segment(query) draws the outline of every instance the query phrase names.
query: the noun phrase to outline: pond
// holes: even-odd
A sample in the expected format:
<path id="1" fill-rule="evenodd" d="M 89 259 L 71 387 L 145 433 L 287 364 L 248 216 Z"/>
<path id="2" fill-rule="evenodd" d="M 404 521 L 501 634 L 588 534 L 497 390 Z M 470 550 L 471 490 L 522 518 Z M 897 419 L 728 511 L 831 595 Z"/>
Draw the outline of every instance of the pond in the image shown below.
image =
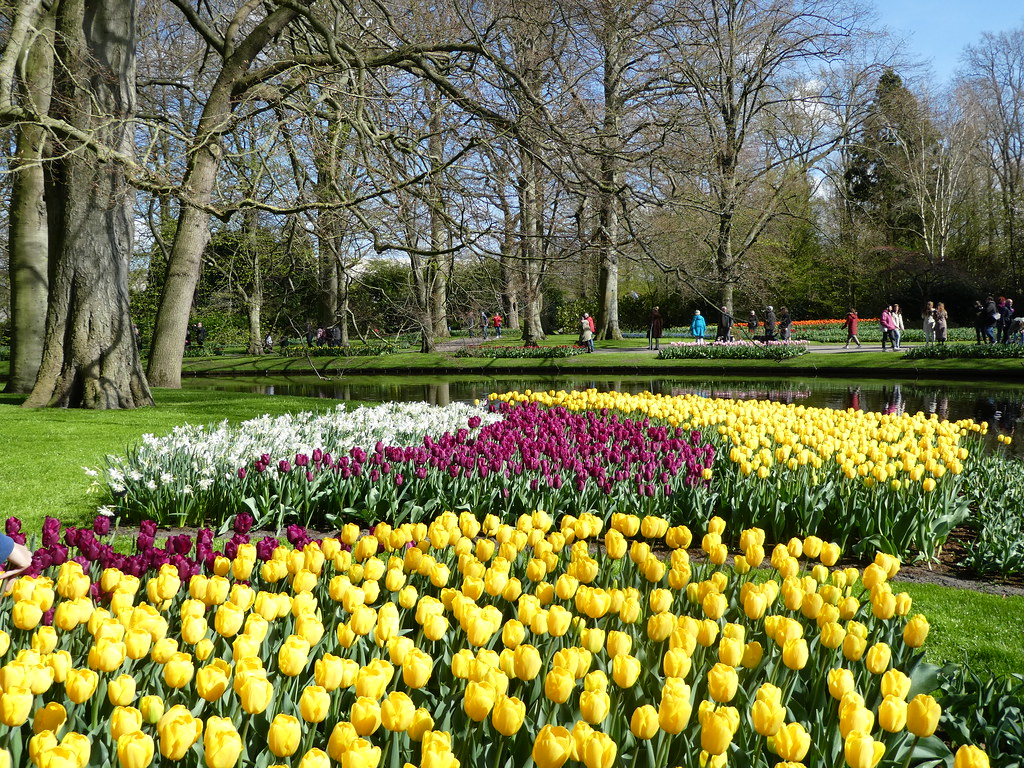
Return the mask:
<path id="1" fill-rule="evenodd" d="M 901 381 L 864 381 L 824 378 L 730 378 L 638 376 L 506 377 L 463 376 L 435 377 L 395 376 L 350 376 L 334 379 L 307 377 L 191 378 L 183 381 L 184 387 L 320 398 L 329 400 L 378 402 L 389 401 L 423 401 L 438 405 L 485 398 L 489 393 L 530 389 L 538 391 L 594 388 L 602 391 L 649 392 L 670 395 L 689 394 L 738 399 L 765 399 L 808 406 L 896 413 L 919 411 L 952 420 L 967 418 L 987 422 L 1003 433 L 1012 435 L 1019 426 L 1018 439 L 1013 442 L 1014 453 L 1024 450 L 1024 387 L 992 383 Z"/>

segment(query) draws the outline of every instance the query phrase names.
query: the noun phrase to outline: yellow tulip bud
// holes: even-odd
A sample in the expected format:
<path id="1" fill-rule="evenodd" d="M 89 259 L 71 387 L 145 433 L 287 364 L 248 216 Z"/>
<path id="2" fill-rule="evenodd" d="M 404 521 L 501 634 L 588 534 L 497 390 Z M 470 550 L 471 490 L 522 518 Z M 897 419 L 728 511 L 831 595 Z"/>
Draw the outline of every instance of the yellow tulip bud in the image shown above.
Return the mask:
<path id="1" fill-rule="evenodd" d="M 915 736 L 925 738 L 933 735 L 937 727 L 941 713 L 941 707 L 933 697 L 925 694 L 919 694 L 912 699 L 907 708 L 907 730 Z"/>

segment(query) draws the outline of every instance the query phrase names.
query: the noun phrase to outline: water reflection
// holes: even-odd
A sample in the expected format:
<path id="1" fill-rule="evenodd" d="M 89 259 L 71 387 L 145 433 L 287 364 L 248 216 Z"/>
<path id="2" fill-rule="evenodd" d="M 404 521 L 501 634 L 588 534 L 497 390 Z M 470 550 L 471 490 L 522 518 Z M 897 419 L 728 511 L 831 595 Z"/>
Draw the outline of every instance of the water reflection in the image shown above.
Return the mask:
<path id="1" fill-rule="evenodd" d="M 596 388 L 601 391 L 650 392 L 669 395 L 690 394 L 721 398 L 768 400 L 817 407 L 861 410 L 897 414 L 904 412 L 934 414 L 943 419 L 969 418 L 989 423 L 1003 433 L 1012 435 L 1024 416 L 1024 388 L 999 384 L 855 381 L 836 379 L 708 379 L 701 377 L 563 377 L 347 377 L 339 379 L 319 379 L 311 377 L 227 379 L 223 378 L 191 379 L 183 383 L 187 387 L 318 398 L 326 400 L 379 402 L 390 401 L 423 401 L 438 405 L 486 398 L 489 393 L 530 389 L 538 391 Z M 1014 452 L 1023 452 L 1024 436 L 1014 442 Z"/>

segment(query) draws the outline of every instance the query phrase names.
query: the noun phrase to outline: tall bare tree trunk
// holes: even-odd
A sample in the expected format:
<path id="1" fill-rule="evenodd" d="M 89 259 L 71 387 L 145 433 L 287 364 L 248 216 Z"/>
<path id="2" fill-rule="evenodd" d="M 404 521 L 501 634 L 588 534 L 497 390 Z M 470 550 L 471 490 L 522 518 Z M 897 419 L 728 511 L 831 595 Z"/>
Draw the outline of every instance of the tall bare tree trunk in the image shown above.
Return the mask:
<path id="1" fill-rule="evenodd" d="M 156 386 L 180 388 L 181 366 L 190 312 L 201 269 L 203 252 L 210 238 L 209 215 L 202 207 L 209 204 L 223 153 L 222 134 L 229 129 L 236 97 L 235 87 L 267 44 L 292 21 L 297 12 L 287 8 L 279 8 L 272 12 L 232 49 L 206 101 L 188 157 L 189 163 L 184 179 L 179 224 L 168 262 L 165 283 L 156 319 L 148 369 L 149 380 Z"/>
<path id="2" fill-rule="evenodd" d="M 46 209 L 44 199 L 44 174 L 42 164 L 46 135 L 43 127 L 30 123 L 23 123 L 18 127 L 16 155 L 12 163 L 12 182 L 9 237 L 9 264 L 11 299 L 11 352 L 10 373 L 5 392 L 28 393 L 34 386 L 43 355 L 48 291 L 48 243 Z M 24 95 L 40 115 L 48 113 L 53 76 L 53 15 L 42 16 L 39 34 L 28 55 L 26 66 L 27 80 L 20 84 Z"/>
<path id="3" fill-rule="evenodd" d="M 128 270 L 134 235 L 133 191 L 126 181 L 124 169 L 118 161 L 101 162 L 93 152 L 69 137 L 55 147 L 47 189 L 51 268 L 45 347 L 36 384 L 25 407 L 55 406 L 106 409 L 152 405 L 151 394 L 141 368 L 129 313 Z M 130 120 L 135 112 L 136 38 L 136 4 L 123 0 L 63 0 L 57 10 L 55 55 L 63 67 L 54 74 L 53 113 L 100 144 L 130 157 L 134 149 Z"/>
<path id="4" fill-rule="evenodd" d="M 520 143 L 520 152 L 522 167 L 522 180 L 520 186 L 520 205 L 521 243 L 523 314 L 522 318 L 524 346 L 534 345 L 544 338 L 541 316 L 543 305 L 542 281 L 544 272 L 543 253 L 543 230 L 541 196 L 538 164 L 531 148 Z"/>
<path id="5" fill-rule="evenodd" d="M 601 140 L 601 182 L 599 197 L 597 245 L 599 249 L 599 263 L 598 306 L 596 322 L 596 339 L 622 339 L 618 315 L 619 264 L 617 200 L 621 186 L 622 173 L 620 155 L 623 143 L 621 135 L 621 116 L 623 104 L 621 75 L 623 71 L 621 30 L 617 27 L 617 14 L 611 14 L 605 29 L 603 67 L 604 118 Z"/>

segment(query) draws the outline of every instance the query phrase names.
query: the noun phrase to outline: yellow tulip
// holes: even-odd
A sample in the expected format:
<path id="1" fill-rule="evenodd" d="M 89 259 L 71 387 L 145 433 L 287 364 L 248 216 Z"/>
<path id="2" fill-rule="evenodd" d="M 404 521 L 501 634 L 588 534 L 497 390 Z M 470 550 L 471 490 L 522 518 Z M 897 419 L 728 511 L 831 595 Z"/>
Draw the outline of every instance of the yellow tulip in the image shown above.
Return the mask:
<path id="1" fill-rule="evenodd" d="M 375 732 L 381 726 L 381 710 L 377 700 L 369 697 L 358 697 L 352 706 L 350 713 L 350 720 L 359 736 L 367 736 Z"/>
<path id="2" fill-rule="evenodd" d="M 302 726 L 297 717 L 280 713 L 275 716 L 269 727 L 267 738 L 270 751 L 277 757 L 289 757 L 297 751 L 302 735 Z"/>
<path id="3" fill-rule="evenodd" d="M 242 737 L 235 728 L 230 718 L 209 717 L 206 722 L 206 731 L 203 735 L 203 748 L 206 754 L 206 762 L 207 768 L 231 768 L 238 763 L 243 750 Z"/>
<path id="4" fill-rule="evenodd" d="M 572 735 L 565 727 L 548 725 L 542 727 L 535 740 L 532 752 L 532 758 L 539 768 L 559 768 L 566 763 L 570 756 L 573 744 Z"/>
<path id="5" fill-rule="evenodd" d="M 141 730 L 143 721 L 142 713 L 137 709 L 133 707 L 115 707 L 110 717 L 110 730 L 112 738 L 116 742 L 123 735 Z"/>
<path id="6" fill-rule="evenodd" d="M 575 678 L 571 671 L 562 667 L 553 667 L 548 673 L 545 678 L 544 685 L 545 696 L 551 701 L 557 703 L 565 703 L 571 695 L 575 687 Z"/>
<path id="7" fill-rule="evenodd" d="M 528 644 L 522 644 L 517 647 L 514 652 L 514 668 L 515 676 L 519 679 L 525 681 L 533 680 L 538 675 L 542 665 L 540 654 L 537 648 Z"/>
<path id="8" fill-rule="evenodd" d="M 905 674 L 899 670 L 895 669 L 889 669 L 882 677 L 880 687 L 881 692 L 883 696 L 894 696 L 904 701 L 911 688 L 911 679 Z"/>
<path id="9" fill-rule="evenodd" d="M 137 730 L 122 735 L 117 739 L 116 748 L 119 763 L 121 768 L 147 768 L 152 762 L 155 755 L 155 745 L 151 736 Z"/>
<path id="10" fill-rule="evenodd" d="M 787 640 L 783 648 L 783 662 L 789 669 L 796 670 L 801 670 L 806 666 L 809 656 L 809 652 L 807 643 L 805 639 L 801 637 Z"/>
<path id="11" fill-rule="evenodd" d="M 495 703 L 497 696 L 497 691 L 494 685 L 489 682 L 470 681 L 467 685 L 464 695 L 463 707 L 467 715 L 476 722 L 481 722 L 489 715 Z"/>
<path id="12" fill-rule="evenodd" d="M 878 675 L 883 674 L 889 667 L 891 660 L 891 649 L 886 643 L 877 643 L 868 650 L 865 661 L 866 668 L 873 674 Z"/>
<path id="13" fill-rule="evenodd" d="M 973 745 L 962 745 L 956 752 L 954 760 L 954 768 L 989 768 L 990 762 L 987 753 Z"/>
<path id="14" fill-rule="evenodd" d="M 903 631 L 903 638 L 904 642 L 908 647 L 917 648 L 921 647 L 927 638 L 930 628 L 929 624 L 923 614 L 918 614 L 909 620 Z"/>
<path id="15" fill-rule="evenodd" d="M 774 750 L 784 761 L 798 762 L 802 761 L 809 750 L 810 744 L 810 736 L 801 724 L 794 722 L 781 727 L 775 735 L 774 740 Z"/>
<path id="16" fill-rule="evenodd" d="M 636 682 L 642 670 L 642 666 L 639 659 L 631 655 L 623 654 L 615 657 L 612 661 L 612 677 L 616 684 L 621 688 L 631 688 Z"/>
<path id="17" fill-rule="evenodd" d="M 711 755 L 723 755 L 731 743 L 733 734 L 732 719 L 728 713 L 722 710 L 708 712 L 701 722 L 701 748 Z"/>
<path id="18" fill-rule="evenodd" d="M 317 723 L 322 722 L 326 719 L 331 703 L 330 694 L 321 686 L 314 685 L 305 687 L 300 697 L 299 708 L 303 720 L 310 723 Z"/>
<path id="19" fill-rule="evenodd" d="M 402 665 L 403 682 L 410 688 L 417 689 L 424 687 L 431 677 L 433 668 L 433 658 L 428 654 L 418 648 L 412 648 L 406 655 Z"/>
<path id="20" fill-rule="evenodd" d="M 159 722 L 165 712 L 163 700 L 158 696 L 151 695 L 142 697 L 140 701 L 139 710 L 146 723 L 155 724 Z"/>
<path id="21" fill-rule="evenodd" d="M 751 705 L 751 718 L 757 733 L 766 737 L 771 737 L 776 735 L 783 724 L 788 710 L 775 701 L 764 700 L 758 699 Z"/>
<path id="22" fill-rule="evenodd" d="M 738 675 L 735 668 L 721 663 L 716 663 L 708 673 L 708 692 L 714 700 L 721 703 L 727 703 L 735 697 L 738 685 Z M 714 754 L 720 754 L 710 750 L 706 750 Z"/>
<path id="23" fill-rule="evenodd" d="M 585 690 L 581 693 L 579 706 L 581 715 L 586 722 L 591 724 L 596 725 L 604 721 L 607 716 L 610 709 L 610 697 L 605 691 L 589 691 Z"/>
<path id="24" fill-rule="evenodd" d="M 617 748 L 615 741 L 609 736 L 602 732 L 593 732 L 583 743 L 582 754 L 578 756 L 587 768 L 611 768 L 615 763 Z"/>
<path id="25" fill-rule="evenodd" d="M 898 733 L 905 727 L 907 718 L 907 703 L 900 697 L 892 695 L 886 695 L 878 708 L 878 723 L 882 729 L 891 733 Z"/>
<path id="26" fill-rule="evenodd" d="M 33 719 L 33 733 L 37 734 L 43 731 L 50 731 L 57 733 L 61 727 L 67 720 L 67 711 L 62 705 L 56 702 L 52 702 L 36 710 Z"/>
<path id="27" fill-rule="evenodd" d="M 164 666 L 163 671 L 163 678 L 165 683 L 171 688 L 178 689 L 182 688 L 191 681 L 195 671 L 191 656 L 184 653 L 175 653 Z"/>
<path id="28" fill-rule="evenodd" d="M 630 731 L 636 738 L 644 740 L 652 739 L 659 729 L 659 719 L 658 710 L 652 705 L 647 704 L 636 708 L 633 713 L 630 720 Z"/>
<path id="29" fill-rule="evenodd" d="M 231 668 L 223 659 L 217 659 L 209 665 L 200 668 L 196 674 L 196 691 L 200 697 L 207 701 L 212 702 L 218 700 L 227 689 L 231 673 Z"/>
<path id="30" fill-rule="evenodd" d="M 524 722 L 526 709 L 525 703 L 516 697 L 499 696 L 495 702 L 492 712 L 492 724 L 495 729 L 504 736 L 509 737 L 518 732 Z"/>
<path id="31" fill-rule="evenodd" d="M 394 666 L 389 662 L 383 659 L 376 659 L 358 670 L 355 682 L 356 695 L 360 697 L 368 697 L 379 701 L 384 696 L 386 689 L 394 674 Z"/>
<path id="32" fill-rule="evenodd" d="M 907 730 L 915 736 L 925 738 L 933 735 L 937 727 L 941 713 L 941 707 L 933 697 L 925 694 L 918 694 L 909 703 L 907 709 Z"/>
<path id="33" fill-rule="evenodd" d="M 293 634 L 288 637 L 281 646 L 278 652 L 278 665 L 281 673 L 289 677 L 294 677 L 302 673 L 307 665 L 310 649 L 310 643 L 304 638 Z"/>
<path id="34" fill-rule="evenodd" d="M 160 752 L 163 757 L 172 760 L 180 760 L 184 755 L 201 736 L 203 728 L 203 722 L 193 717 L 189 711 L 183 705 L 177 705 L 166 711 L 157 724 Z"/>
<path id="35" fill-rule="evenodd" d="M 855 681 L 851 670 L 844 668 L 836 668 L 829 671 L 827 678 L 828 688 L 831 696 L 837 700 L 842 699 L 846 693 L 855 689 Z"/>
<path id="36" fill-rule="evenodd" d="M 859 731 L 854 731 L 845 737 L 844 748 L 844 756 L 847 764 L 852 768 L 874 768 L 884 755 L 885 747 L 883 743 L 875 740 L 867 733 Z"/>
<path id="37" fill-rule="evenodd" d="M 416 709 L 415 705 L 409 696 L 402 692 L 391 692 L 381 704 L 381 722 L 384 728 L 393 732 L 406 732 L 412 724 Z"/>
<path id="38" fill-rule="evenodd" d="M 249 674 L 240 679 L 236 691 L 243 710 L 250 714 L 259 714 L 266 710 L 274 696 L 274 687 L 264 675 L 254 674 Z"/>
<path id="39" fill-rule="evenodd" d="M 67 678 L 65 682 L 65 689 L 70 700 L 77 704 L 83 703 L 91 698 L 95 692 L 99 681 L 97 673 L 90 669 L 70 669 L 67 673 Z"/>
<path id="40" fill-rule="evenodd" d="M 381 749 L 371 744 L 366 739 L 357 739 L 342 756 L 341 768 L 375 768 L 380 761 Z M 322 750 L 315 749 L 308 751 L 300 763 L 298 768 L 330 768 L 328 757 Z"/>
<path id="41" fill-rule="evenodd" d="M 658 720 L 660 728 L 668 734 L 679 734 L 688 722 L 692 711 L 689 686 L 683 685 L 673 691 L 666 682 L 666 686 L 663 691 L 658 712 Z"/>

